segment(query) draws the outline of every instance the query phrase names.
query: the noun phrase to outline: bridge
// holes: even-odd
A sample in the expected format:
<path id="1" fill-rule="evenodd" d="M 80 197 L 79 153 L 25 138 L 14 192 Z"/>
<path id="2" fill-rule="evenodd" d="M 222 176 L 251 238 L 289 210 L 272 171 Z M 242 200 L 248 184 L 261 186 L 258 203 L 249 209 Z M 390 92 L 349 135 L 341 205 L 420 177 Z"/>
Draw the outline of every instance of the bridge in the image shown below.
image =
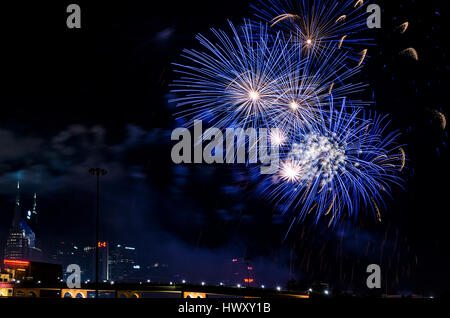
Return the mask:
<path id="1" fill-rule="evenodd" d="M 309 298 L 309 293 L 270 290 L 251 288 L 244 288 L 216 286 L 178 285 L 173 286 L 161 285 L 139 284 L 119 284 L 115 285 L 105 284 L 99 285 L 99 297 L 102 298 L 199 298 L 296 298 Z M 63 285 L 57 286 L 40 286 L 5 284 L 0 284 L 0 297 L 29 298 L 91 298 L 95 297 L 95 287 L 91 284 L 84 284 L 78 289 L 70 289 Z"/>

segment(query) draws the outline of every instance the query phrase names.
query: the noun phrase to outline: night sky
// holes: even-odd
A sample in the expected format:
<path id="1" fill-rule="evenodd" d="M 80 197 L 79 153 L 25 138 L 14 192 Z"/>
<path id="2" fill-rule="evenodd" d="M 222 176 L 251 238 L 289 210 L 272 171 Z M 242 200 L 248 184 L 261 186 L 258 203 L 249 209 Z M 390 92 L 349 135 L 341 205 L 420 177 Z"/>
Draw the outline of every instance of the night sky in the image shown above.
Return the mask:
<path id="1" fill-rule="evenodd" d="M 199 48 L 194 36 L 198 33 L 209 34 L 209 27 L 226 28 L 228 19 L 237 24 L 244 18 L 254 18 L 250 3 L 244 0 L 170 1 L 153 1 L 77 1 L 82 11 L 82 29 L 66 29 L 66 8 L 70 1 L 44 1 L 2 5 L 0 23 L 2 46 L 0 104 L 2 108 L 0 119 L 0 247 L 4 244 L 12 218 L 15 196 L 15 183 L 20 177 L 22 205 L 31 209 L 33 192 L 38 192 L 39 227 L 37 233 L 44 251 L 49 252 L 57 241 L 75 242 L 80 245 L 92 245 L 95 239 L 95 180 L 88 172 L 89 168 L 99 166 L 110 171 L 101 184 L 102 240 L 126 243 L 139 249 L 143 263 L 159 262 L 168 264 L 172 275 L 178 274 L 192 281 L 205 280 L 212 283 L 233 279 L 231 259 L 244 256 L 252 259 L 258 283 L 285 284 L 289 278 L 302 282 L 327 282 L 342 289 L 364 288 L 367 264 L 380 264 L 391 291 L 411 291 L 431 294 L 445 291 L 450 283 L 448 179 L 449 175 L 448 130 L 443 130 L 434 110 L 448 115 L 449 63 L 448 39 L 450 19 L 440 1 L 373 1 L 383 8 L 382 29 L 367 31 L 375 39 L 360 80 L 369 84 L 363 98 L 375 98 L 377 112 L 391 114 L 391 129 L 399 129 L 408 157 L 404 189 L 396 189 L 383 214 L 383 221 L 380 225 L 369 217 L 361 217 L 358 221 L 346 220 L 334 229 L 307 221 L 293 229 L 286 241 L 282 241 L 290 221 L 280 216 L 275 206 L 261 198 L 253 185 L 245 182 L 245 170 L 223 166 L 175 166 L 170 159 L 171 146 L 170 133 L 176 126 L 169 85 L 174 78 L 172 63 L 178 61 L 182 48 Z M 410 46 L 419 53 L 419 62 L 398 53 Z M 405 34 L 400 34 L 395 28 L 407 20 L 411 24 Z"/>

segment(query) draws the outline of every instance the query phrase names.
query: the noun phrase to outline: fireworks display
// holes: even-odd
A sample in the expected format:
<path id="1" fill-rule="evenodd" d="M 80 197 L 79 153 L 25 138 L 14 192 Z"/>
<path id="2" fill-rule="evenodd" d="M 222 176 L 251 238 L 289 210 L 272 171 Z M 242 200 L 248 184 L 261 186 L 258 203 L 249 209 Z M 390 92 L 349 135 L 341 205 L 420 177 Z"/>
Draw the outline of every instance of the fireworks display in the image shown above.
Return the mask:
<path id="1" fill-rule="evenodd" d="M 197 36 L 202 50 L 185 50 L 182 57 L 188 62 L 173 64 L 181 77 L 172 84 L 179 117 L 206 121 L 218 128 L 267 128 L 273 131 L 270 137 L 271 144 L 280 147 L 280 161 L 277 174 L 260 181 L 264 191 L 263 195 L 283 207 L 282 212 L 292 218 L 291 226 L 310 215 L 316 223 L 320 218 L 328 218 L 330 226 L 338 223 L 344 216 L 356 219 L 360 210 L 380 221 L 385 197 L 389 197 L 392 185 L 402 185 L 401 172 L 406 166 L 406 153 L 397 143 L 398 133 L 388 133 L 386 117 L 365 110 L 371 103 L 355 99 L 353 95 L 364 90 L 365 85 L 354 80 L 361 71 L 368 51 L 364 46 L 369 41 L 356 36 L 365 23 L 364 1 L 342 1 L 332 0 L 314 1 L 262 0 L 253 6 L 265 23 L 246 21 L 239 27 L 230 23 L 231 32 L 212 29 L 213 40 L 201 35 Z M 348 63 L 350 57 L 358 63 Z"/>
<path id="2" fill-rule="evenodd" d="M 230 22 L 231 36 L 222 31 L 212 30 L 216 41 L 212 42 L 200 34 L 197 38 L 205 51 L 185 50 L 183 57 L 189 60 L 191 65 L 175 64 L 178 73 L 182 75 L 181 79 L 175 82 L 173 92 L 182 96 L 175 100 L 178 106 L 189 106 L 178 115 L 209 121 L 211 117 L 216 127 L 223 128 L 236 126 L 244 128 L 250 127 L 271 126 L 270 119 L 274 117 L 279 105 L 280 91 L 279 86 L 282 78 L 287 78 L 291 76 L 289 67 L 298 68 L 300 61 L 293 60 L 295 50 L 286 39 L 278 34 L 272 36 L 265 27 L 258 28 L 257 33 L 251 25 L 246 23 L 241 27 L 235 27 Z"/>
<path id="3" fill-rule="evenodd" d="M 330 45 L 336 46 L 340 49 L 344 49 L 350 53 L 348 56 L 358 61 L 359 59 L 357 55 L 360 46 L 370 44 L 371 40 L 357 35 L 366 27 L 366 12 L 361 8 L 365 1 L 314 0 L 312 1 L 302 0 L 260 0 L 252 6 L 256 12 L 256 16 L 270 23 L 272 28 L 277 28 L 300 36 L 295 37 L 297 44 L 307 51 L 313 49 L 319 54 Z"/>
<path id="4" fill-rule="evenodd" d="M 398 173 L 405 165 L 404 151 L 399 149 L 396 143 L 397 133 L 386 133 L 386 119 L 377 115 L 369 116 L 358 110 L 344 111 L 345 107 L 337 107 L 331 106 L 330 112 L 323 112 L 320 123 L 299 132 L 291 138 L 292 143 L 287 148 L 281 161 L 281 168 L 276 182 L 269 182 L 267 192 L 269 197 L 283 204 L 286 213 L 295 211 L 294 221 L 300 221 L 308 214 L 312 214 L 317 222 L 322 216 L 329 216 L 330 224 L 336 224 L 345 213 L 350 217 L 356 217 L 359 210 L 372 212 L 377 219 L 381 218 L 379 209 L 383 204 L 383 193 L 389 193 L 392 184 L 402 185 Z"/>

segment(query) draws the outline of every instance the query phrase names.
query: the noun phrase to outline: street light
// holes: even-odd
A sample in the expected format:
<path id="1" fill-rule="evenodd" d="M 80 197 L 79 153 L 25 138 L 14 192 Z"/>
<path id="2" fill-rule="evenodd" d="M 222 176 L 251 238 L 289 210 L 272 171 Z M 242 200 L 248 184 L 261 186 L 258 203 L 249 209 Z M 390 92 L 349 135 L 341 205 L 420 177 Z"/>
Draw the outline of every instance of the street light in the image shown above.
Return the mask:
<path id="1" fill-rule="evenodd" d="M 96 258 L 95 282 L 96 288 L 95 297 L 98 298 L 99 294 L 98 278 L 99 256 L 99 248 L 98 244 L 99 240 L 99 209 L 100 199 L 99 195 L 100 185 L 100 178 L 101 176 L 105 176 L 108 172 L 104 169 L 98 168 L 91 168 L 89 171 L 90 174 L 96 176 L 96 202 L 96 240 L 95 244 Z"/>

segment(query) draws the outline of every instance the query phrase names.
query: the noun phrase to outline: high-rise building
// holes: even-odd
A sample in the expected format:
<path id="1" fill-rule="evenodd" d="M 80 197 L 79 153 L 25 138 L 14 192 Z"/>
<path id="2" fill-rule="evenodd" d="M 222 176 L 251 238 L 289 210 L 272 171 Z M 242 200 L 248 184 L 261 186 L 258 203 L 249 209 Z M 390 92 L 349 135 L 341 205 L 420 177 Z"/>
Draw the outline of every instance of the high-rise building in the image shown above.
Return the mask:
<path id="1" fill-rule="evenodd" d="M 21 206 L 20 199 L 20 184 L 18 181 L 17 186 L 17 192 L 12 223 L 6 243 L 4 254 L 4 259 L 15 260 L 40 260 L 42 256 L 42 252 L 36 245 L 36 236 L 31 226 L 36 224 L 37 216 L 37 194 L 34 195 L 34 201 L 33 210 L 24 217 Z"/>
<path id="2" fill-rule="evenodd" d="M 73 272 L 66 272 L 67 267 L 72 264 L 80 265 L 81 272 L 81 276 L 84 281 L 90 279 L 89 272 L 91 264 L 91 260 L 82 248 L 78 245 L 74 243 L 61 241 L 56 243 L 55 247 L 51 254 L 51 261 L 58 264 L 61 264 L 63 268 L 63 279 L 65 280 Z"/>
<path id="3" fill-rule="evenodd" d="M 109 244 L 106 242 L 98 242 L 99 258 L 99 280 L 102 281 L 108 281 L 110 280 L 109 273 Z"/>
<path id="4" fill-rule="evenodd" d="M 98 242 L 97 245 L 99 253 L 99 277 L 98 275 L 99 282 L 110 281 L 109 272 L 110 272 L 108 259 L 109 253 L 109 244 L 106 242 Z M 95 252 L 97 248 L 89 246 L 82 249 L 84 254 L 83 258 L 86 259 L 86 273 L 87 273 L 86 277 L 91 281 L 95 281 L 96 257 Z"/>
<path id="5" fill-rule="evenodd" d="M 111 280 L 119 282 L 131 282 L 138 279 L 136 278 L 140 275 L 136 275 L 141 271 L 141 267 L 136 262 L 136 249 L 133 247 L 120 244 L 116 244 L 110 247 L 109 263 L 110 275 Z"/>
<path id="6" fill-rule="evenodd" d="M 51 261 L 62 265 L 64 270 L 63 273 L 63 279 L 66 279 L 71 273 L 65 272 L 68 266 L 72 264 L 75 264 L 79 266 L 81 271 L 81 277 L 82 281 L 89 281 L 91 282 L 95 281 L 96 256 L 95 254 L 96 248 L 92 246 L 81 247 L 81 245 L 70 242 L 57 242 L 51 256 Z M 109 244 L 106 242 L 98 242 L 99 256 L 99 281 L 101 282 L 110 280 L 110 272 L 108 259 L 109 255 Z"/>

